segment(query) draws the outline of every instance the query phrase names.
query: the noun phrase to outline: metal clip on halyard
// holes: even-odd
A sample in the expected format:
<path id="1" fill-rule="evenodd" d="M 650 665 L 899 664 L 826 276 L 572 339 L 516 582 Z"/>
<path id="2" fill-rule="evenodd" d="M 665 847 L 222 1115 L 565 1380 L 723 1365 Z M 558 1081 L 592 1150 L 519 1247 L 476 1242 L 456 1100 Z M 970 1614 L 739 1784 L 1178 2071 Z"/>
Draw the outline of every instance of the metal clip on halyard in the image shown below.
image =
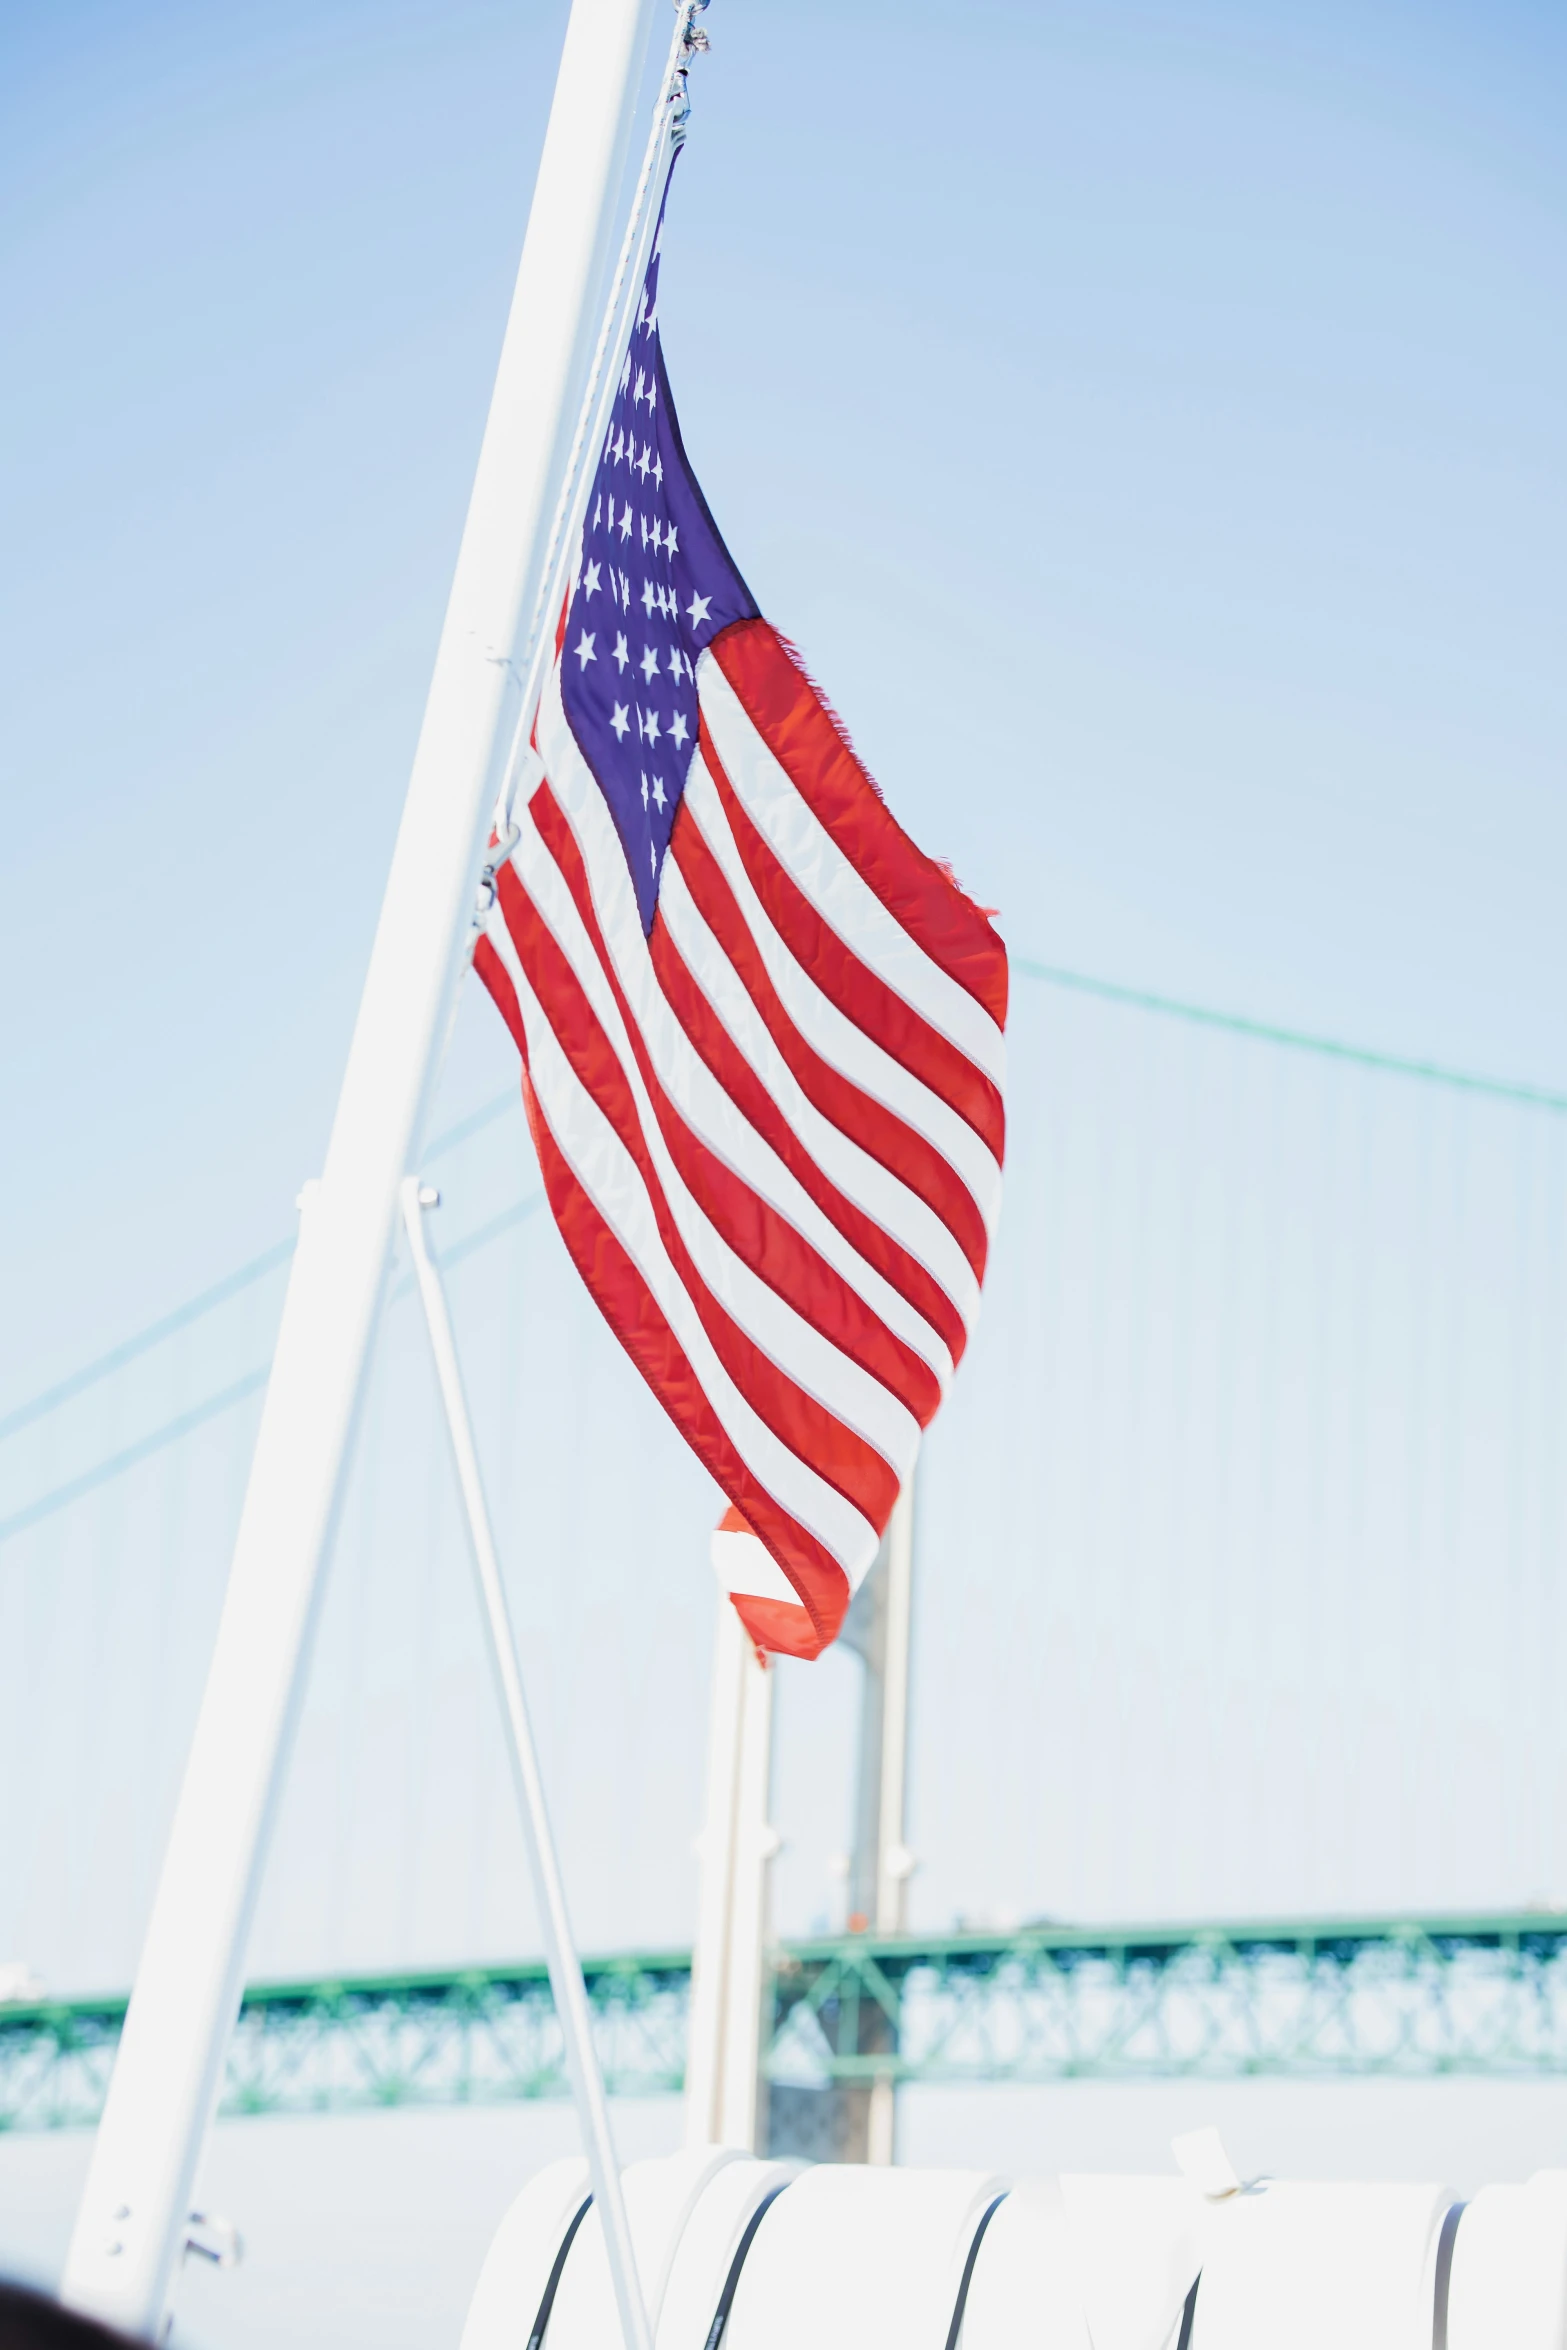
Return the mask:
<path id="1" fill-rule="evenodd" d="M 468 952 L 471 953 L 478 934 L 483 931 L 495 900 L 497 874 L 516 846 L 521 837 L 520 826 L 508 820 L 505 830 L 495 832 L 487 847 L 478 885 Z"/>
<path id="2" fill-rule="evenodd" d="M 630 339 L 634 312 L 672 168 L 686 137 L 691 107 L 688 79 L 692 57 L 711 48 L 708 36 L 696 22 L 709 0 L 677 0 L 677 25 L 655 103 L 649 137 L 606 305 L 549 538 L 542 593 L 530 619 L 522 659 L 515 666 L 524 681 L 521 709 L 503 771 L 491 830 L 498 845 L 485 865 L 481 917 L 493 900 L 494 874 L 520 836 L 512 815 L 533 753 L 532 739 L 557 620 L 572 579 L 596 454 L 604 442 L 617 389 L 619 355 Z"/>

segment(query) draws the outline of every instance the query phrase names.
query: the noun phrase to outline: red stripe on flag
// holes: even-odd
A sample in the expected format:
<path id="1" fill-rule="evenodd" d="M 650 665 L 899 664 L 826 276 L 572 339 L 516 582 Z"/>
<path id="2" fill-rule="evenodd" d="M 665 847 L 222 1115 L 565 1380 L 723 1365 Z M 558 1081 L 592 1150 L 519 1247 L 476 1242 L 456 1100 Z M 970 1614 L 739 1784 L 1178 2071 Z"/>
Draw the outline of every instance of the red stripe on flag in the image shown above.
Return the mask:
<path id="1" fill-rule="evenodd" d="M 640 1174 L 665 1249 L 725 1370 L 747 1402 L 775 1435 L 882 1532 L 897 1498 L 899 1478 L 889 1460 L 778 1366 L 718 1301 L 689 1254 L 647 1146 L 630 1081 L 571 964 L 532 901 L 513 865 L 506 865 L 497 878 L 502 911 L 524 971 L 560 1045 L 588 1095 L 609 1122 Z"/>
<path id="2" fill-rule="evenodd" d="M 704 723 L 700 739 L 701 754 L 714 780 L 751 885 L 784 944 L 826 997 L 868 1037 L 913 1074 L 972 1127 L 1000 1163 L 1004 1155 L 1005 1119 L 1001 1094 L 991 1079 L 962 1051 L 943 1036 L 859 958 L 822 917 L 752 821 L 734 789 Z"/>
<path id="3" fill-rule="evenodd" d="M 866 1212 L 831 1183 L 729 1033 L 668 933 L 662 914 L 657 914 L 648 944 L 660 988 L 695 1049 L 738 1108 L 852 1246 L 939 1333 L 956 1365 L 967 1345 L 967 1329 L 954 1302 L 927 1268 Z"/>
<path id="4" fill-rule="evenodd" d="M 526 1033 L 514 987 L 502 959 L 490 940 L 481 933 L 476 942 L 473 960 L 475 969 L 501 1014 L 526 1065 L 527 1059 Z"/>
<path id="5" fill-rule="evenodd" d="M 804 1236 L 694 1132 L 667 1095 L 604 940 L 581 847 L 547 782 L 534 793 L 529 810 L 569 889 L 619 1009 L 662 1134 L 686 1186 L 716 1229 L 754 1273 L 853 1361 L 900 1399 L 924 1427 L 940 1402 L 940 1385 L 930 1365 L 898 1336 Z"/>
<path id="6" fill-rule="evenodd" d="M 701 914 L 731 962 L 779 1050 L 808 1099 L 835 1125 L 925 1202 L 949 1229 L 979 1279 L 983 1278 L 989 1239 L 975 1198 L 949 1160 L 924 1137 L 823 1059 L 800 1033 L 775 990 L 759 950 L 727 880 L 693 816 L 682 801 L 671 833 L 670 850 Z M 704 731 L 703 752 L 717 779 L 721 776 Z M 719 785 L 743 823 L 744 818 L 725 778 Z"/>
<path id="7" fill-rule="evenodd" d="M 676 1337 L 630 1256 L 574 1175 L 534 1095 L 524 1059 L 523 1098 L 547 1196 L 569 1254 L 609 1326 L 677 1428 L 727 1496 L 734 1501 L 792 1582 L 815 1629 L 818 1649 L 834 1639 L 849 1603 L 848 1582 L 832 1553 L 760 1485 L 734 1447 Z"/>
<path id="8" fill-rule="evenodd" d="M 890 913 L 930 957 L 1004 1028 L 1009 1000 L 1006 949 L 990 922 L 945 868 L 919 850 L 894 819 L 796 655 L 764 619 L 735 622 L 714 639 L 710 649 L 764 740 L 818 819 Z"/>
<path id="9" fill-rule="evenodd" d="M 808 1661 L 820 1654 L 833 1635 L 821 1636 L 808 1612 L 780 1600 L 768 1600 L 746 1595 L 731 1595 L 731 1603 L 755 1646 L 765 1651 L 789 1655 Z"/>

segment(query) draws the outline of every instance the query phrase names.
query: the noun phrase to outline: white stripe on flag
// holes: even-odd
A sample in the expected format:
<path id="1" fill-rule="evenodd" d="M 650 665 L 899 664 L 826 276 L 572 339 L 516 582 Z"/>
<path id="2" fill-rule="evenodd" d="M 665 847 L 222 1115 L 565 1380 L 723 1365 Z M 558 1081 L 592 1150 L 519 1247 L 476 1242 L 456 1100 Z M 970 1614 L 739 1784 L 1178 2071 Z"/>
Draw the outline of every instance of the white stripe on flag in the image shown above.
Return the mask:
<path id="1" fill-rule="evenodd" d="M 528 1040 L 530 1072 L 540 1110 L 573 1176 L 627 1252 L 686 1355 L 713 1410 L 751 1473 L 773 1498 L 832 1553 L 853 1587 L 864 1577 L 874 1557 L 880 1536 L 863 1514 L 779 1439 L 738 1391 L 712 1345 L 690 1297 L 666 1253 L 642 1176 L 602 1110 L 579 1081 L 524 973 L 503 919 L 492 913 L 488 933 L 514 987 Z"/>
<path id="2" fill-rule="evenodd" d="M 749 1597 L 801 1606 L 798 1594 L 759 1538 L 751 1530 L 739 1531 L 720 1525 L 711 1538 L 711 1559 L 721 1589 L 732 1597 Z"/>
<path id="3" fill-rule="evenodd" d="M 988 1233 L 993 1233 L 1000 1207 L 1001 1171 L 987 1145 L 965 1119 L 840 1010 L 809 976 L 775 928 L 752 885 L 717 790 L 699 749 L 689 769 L 684 801 L 736 896 L 742 917 L 785 1008 L 808 1044 L 852 1083 L 880 1103 L 938 1150 L 968 1188 Z"/>
<path id="4" fill-rule="evenodd" d="M 603 799 L 562 719 L 558 731 L 549 721 L 560 709 L 558 690 L 541 720 L 541 745 L 547 744 L 552 790 L 579 846 L 605 945 L 660 1082 L 692 1131 L 756 1194 L 794 1226 L 891 1331 L 929 1364 L 944 1394 L 952 1375 L 952 1356 L 938 1331 L 853 1247 L 736 1105 L 699 1055 L 665 997 L 650 956 L 620 842 Z M 856 1200 L 885 1230 L 894 1230 L 878 1206 Z M 673 863 L 666 866 L 664 889 L 685 887 Z M 872 1160 L 883 1189 L 894 1181 Z M 686 957 L 700 986 L 701 961 Z M 836 1187 L 853 1199 L 853 1191 L 840 1181 Z M 797 1130 L 786 1103 L 779 1107 Z"/>
<path id="5" fill-rule="evenodd" d="M 739 976 L 693 902 L 675 860 L 668 857 L 660 881 L 660 914 L 669 935 L 730 1039 L 819 1167 L 842 1195 L 878 1224 L 927 1270 L 951 1300 L 966 1328 L 973 1328 L 980 1289 L 967 1259 L 936 1211 L 811 1104 L 780 1052 Z M 539 741 L 552 788 L 583 853 L 596 913 L 618 973 L 634 972 L 647 950 L 621 844 L 601 792 L 572 736 L 561 705 L 558 674 L 553 672 L 540 708 Z M 919 1344 L 946 1386 L 951 1376 L 950 1356 L 937 1333 Z M 931 1339 L 942 1350 L 939 1357 L 930 1352 Z M 658 985 L 648 957 L 650 984 Z"/>
<path id="6" fill-rule="evenodd" d="M 937 1212 L 814 1105 L 800 1086 L 741 979 L 691 897 L 677 864 L 669 859 L 660 882 L 660 912 L 669 933 L 731 1039 L 813 1157 L 839 1191 L 874 1220 L 928 1271 L 952 1302 L 966 1328 L 972 1328 L 978 1310 L 979 1286 L 966 1256 Z"/>
<path id="7" fill-rule="evenodd" d="M 523 812 L 521 837 L 512 861 L 540 914 L 572 968 L 623 1071 L 632 1094 L 641 1133 L 675 1225 L 706 1288 L 781 1372 L 881 1454 L 903 1483 L 911 1472 L 920 1434 L 916 1419 L 889 1389 L 841 1351 L 736 1254 L 690 1194 L 660 1128 L 614 996 L 565 881 L 527 811 Z"/>
<path id="8" fill-rule="evenodd" d="M 934 962 L 887 909 L 818 820 L 760 734 L 710 649 L 697 660 L 697 682 L 703 717 L 737 795 L 787 871 L 839 938 L 852 941 L 855 954 L 927 1022 L 1002 1087 L 1005 1073 L 1005 1047 L 1001 1032 L 983 1006 Z"/>

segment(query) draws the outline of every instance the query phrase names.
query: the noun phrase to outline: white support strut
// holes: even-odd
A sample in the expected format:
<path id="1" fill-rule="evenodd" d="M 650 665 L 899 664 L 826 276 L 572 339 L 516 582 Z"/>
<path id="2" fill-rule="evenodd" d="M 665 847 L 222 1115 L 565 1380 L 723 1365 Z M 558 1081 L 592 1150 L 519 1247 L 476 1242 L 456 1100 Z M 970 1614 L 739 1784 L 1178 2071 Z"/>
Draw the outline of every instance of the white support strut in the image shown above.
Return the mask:
<path id="1" fill-rule="evenodd" d="M 886 1613 L 882 1667 L 883 1683 L 874 1921 L 877 1934 L 902 1934 L 907 1924 L 908 1881 L 913 1861 L 905 1842 L 909 1723 L 915 1497 L 916 1479 L 910 1478 L 898 1496 L 886 1533 Z"/>
<path id="2" fill-rule="evenodd" d="M 425 1315 L 465 1518 L 526 1838 L 553 1997 L 562 2032 L 595 2201 L 601 2222 L 626 2350 L 653 2350 L 626 2212 L 582 1971 L 571 1928 L 526 1701 L 517 1649 L 495 1544 L 443 1283 L 427 1243 L 422 1216 L 439 1198 L 409 1177 L 402 1190 L 403 1218 Z"/>
<path id="3" fill-rule="evenodd" d="M 770 1821 L 773 1673 L 757 1654 L 727 1592 L 718 1600 L 708 1749 L 706 1806 L 701 1841 L 700 1907 L 693 1961 L 685 2098 L 685 2143 L 691 2148 L 722 2145 L 757 2153 L 770 1865 L 779 1843 Z"/>
<path id="4" fill-rule="evenodd" d="M 500 365 L 414 764 L 325 1164 L 303 1220 L 214 1653 L 128 2013 L 66 2264 L 61 2298 L 147 2340 L 160 2335 L 240 1997 L 246 1941 L 291 1742 L 405 1175 L 414 1163 L 461 970 L 491 813 L 532 647 L 521 640 L 542 594 L 549 536 L 599 317 L 654 0 L 573 0 Z"/>
<path id="5" fill-rule="evenodd" d="M 915 1479 L 911 1478 L 899 1493 L 886 1533 L 886 1588 L 882 1659 L 881 1734 L 873 1923 L 877 1934 L 899 1934 L 906 1928 L 908 1881 L 912 1860 L 905 1841 L 912 1615 Z M 872 2079 L 867 2117 L 867 2162 L 888 2166 L 896 2160 L 896 2086 L 892 2075 L 881 2071 Z"/>

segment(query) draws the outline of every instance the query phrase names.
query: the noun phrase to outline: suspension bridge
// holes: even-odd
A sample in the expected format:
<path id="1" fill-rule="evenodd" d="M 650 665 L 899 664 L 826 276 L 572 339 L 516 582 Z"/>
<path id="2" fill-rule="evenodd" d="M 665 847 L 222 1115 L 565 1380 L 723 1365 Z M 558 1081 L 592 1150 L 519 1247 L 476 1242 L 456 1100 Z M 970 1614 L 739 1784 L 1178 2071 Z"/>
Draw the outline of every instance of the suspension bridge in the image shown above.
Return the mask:
<path id="1" fill-rule="evenodd" d="M 764 2072 L 778 2089 L 856 2082 L 1567 2071 L 1567 1857 L 1561 1417 L 1567 1382 L 1567 1098 L 1248 1022 L 1017 962 L 1007 1206 L 981 1334 L 921 1466 L 911 1769 L 914 1927 L 895 1939 L 847 1931 L 842 1895 L 856 1665 L 780 1667 L 775 1926 Z M 0 1779 L 27 1792 L 0 1820 L 0 2129 L 79 2126 L 99 2109 L 216 1616 L 292 1241 L 285 1240 L 0 1421 Z M 395 1282 L 224 2098 L 234 2114 L 564 2095 L 563 2060 L 529 1912 L 419 1329 Z M 702 1558 L 714 1500 L 576 1291 L 542 1207 L 511 1091 L 451 1115 L 424 1162 L 443 1192 L 447 1265 L 584 1947 L 606 2074 L 619 2093 L 668 2094 L 682 2081 L 711 1584 Z"/>
<path id="2" fill-rule="evenodd" d="M 1567 2076 L 1567 1926 L 1528 1914 L 1514 1918 L 1280 1923 L 1112 1932 L 1081 1929 L 885 1940 L 859 1936 L 781 1944 L 774 1953 L 765 2070 L 771 2084 L 812 2090 L 873 2080 L 957 2084 L 1103 2079 Z M 221 2109 L 228 2116 L 505 2102 L 570 2096 L 566 2061 L 543 1961 L 506 1967 L 251 1987 L 242 2008 Z M 90 2125 L 101 2109 L 126 2004 L 120 1998 L 12 2005 L 0 2013 L 0 2130 Z M 680 1953 L 624 1953 L 584 1964 L 606 2085 L 614 2095 L 672 2095 L 684 2086 L 690 1956 Z M 864 2013 L 871 2012 L 884 2047 L 867 2051 Z"/>

